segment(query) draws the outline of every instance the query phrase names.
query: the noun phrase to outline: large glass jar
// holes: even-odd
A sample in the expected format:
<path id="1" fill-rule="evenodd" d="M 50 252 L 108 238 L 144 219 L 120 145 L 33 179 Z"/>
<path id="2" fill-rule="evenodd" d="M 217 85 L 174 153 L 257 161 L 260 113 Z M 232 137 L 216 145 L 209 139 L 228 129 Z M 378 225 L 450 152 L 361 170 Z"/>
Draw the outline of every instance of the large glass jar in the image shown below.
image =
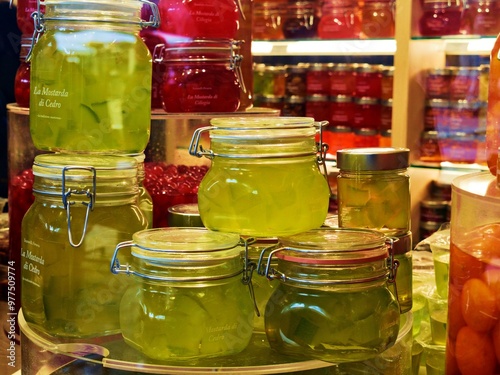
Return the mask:
<path id="1" fill-rule="evenodd" d="M 286 8 L 286 11 L 283 17 L 283 34 L 286 39 L 302 39 L 313 38 L 317 36 L 317 30 L 319 19 L 317 5 L 316 1 L 308 0 L 289 1 Z"/>
<path id="2" fill-rule="evenodd" d="M 461 25 L 462 5 L 462 0 L 423 0 L 423 12 L 419 20 L 419 30 L 422 36 L 436 36 L 455 35 L 459 34 Z"/>
<path id="3" fill-rule="evenodd" d="M 278 279 L 279 283 L 266 305 L 265 320 L 266 333 L 270 346 L 279 353 L 339 363 L 359 361 L 374 357 L 393 345 L 398 335 L 400 320 L 399 304 L 395 296 L 389 289 L 388 284 L 394 281 L 394 265 L 392 256 L 389 252 L 385 237 L 381 232 L 357 229 L 321 228 L 286 237 L 279 237 L 279 247 L 269 252 L 266 267 L 259 267 L 271 279 Z M 277 266 L 271 266 L 272 259 L 277 259 Z"/>
<path id="4" fill-rule="evenodd" d="M 242 117 L 211 119 L 211 127 L 200 128 L 195 131 L 190 147 L 190 154 L 200 157 L 205 156 L 211 159 L 211 166 L 200 184 L 198 195 L 199 210 L 203 222 L 206 227 L 213 230 L 238 233 L 242 235 L 260 237 L 273 237 L 292 234 L 321 226 L 327 214 L 329 197 L 329 187 L 325 176 L 320 172 L 319 165 L 325 161 L 315 140 L 319 128 L 324 124 L 316 123 L 312 118 L 296 117 L 265 117 L 243 118 Z M 209 131 L 212 150 L 198 149 L 200 138 L 204 131 Z"/>
<path id="5" fill-rule="evenodd" d="M 88 337 L 101 336 L 117 333 L 119 329 L 118 313 L 120 300 L 129 282 L 127 277 L 114 277 L 109 271 L 109 263 L 117 242 L 131 240 L 133 233 L 147 228 L 148 223 L 137 204 L 138 195 L 137 166 L 135 159 L 129 157 L 76 155 L 72 154 L 46 154 L 36 156 L 33 166 L 34 181 L 33 190 L 35 200 L 24 217 L 22 224 L 21 260 L 22 264 L 22 306 L 25 319 L 51 335 L 63 337 Z"/>
<path id="6" fill-rule="evenodd" d="M 361 35 L 365 38 L 393 38 L 395 30 L 395 13 L 394 9 L 395 5 L 395 1 L 391 0 L 365 0 L 364 4 L 361 8 L 361 17 L 362 21 L 361 26 Z"/>
<path id="7" fill-rule="evenodd" d="M 176 228 L 172 227 L 141 231 L 134 234 L 132 240 L 118 244 L 113 257 L 111 267 L 113 273 L 131 275 L 133 283 L 125 293 L 121 302 L 120 313 L 121 332 L 126 342 L 149 357 L 160 360 L 188 360 L 239 353 L 247 346 L 252 335 L 254 308 L 252 299 L 247 285 L 249 281 L 242 255 L 244 248 L 240 245 L 240 238 L 237 234 L 213 232 L 203 228 Z M 130 263 L 118 259 L 119 251 L 123 252 L 129 247 L 133 258 Z"/>
<path id="8" fill-rule="evenodd" d="M 321 10 L 321 17 L 318 26 L 318 37 L 322 39 L 359 39 L 361 28 L 361 20 L 358 7 L 356 0 L 327 0 L 322 3 Z"/>
<path id="9" fill-rule="evenodd" d="M 142 26 L 156 24 L 158 20 L 145 21 L 140 18 L 142 2 L 138 0 L 124 0 L 118 4 L 113 1 L 91 1 L 77 0 L 69 2 L 46 0 L 45 5 L 45 16 L 38 14 L 37 30 L 42 32 L 32 50 L 31 58 L 30 129 L 35 146 L 41 150 L 96 153 L 110 152 L 131 153 L 143 152 L 147 144 L 150 130 L 152 59 L 148 49 L 138 34 Z M 147 2 L 152 8 L 156 7 L 153 3 Z"/>
<path id="10" fill-rule="evenodd" d="M 269 1 L 269 2 L 256 3 L 254 6 L 252 33 L 253 40 L 280 40 L 284 39 L 282 27 L 282 18 L 286 9 L 283 3 Z"/>
<path id="11" fill-rule="evenodd" d="M 365 228 L 379 230 L 390 236 L 403 236 L 410 230 L 410 201 L 409 178 L 407 171 L 409 164 L 409 150 L 405 148 L 369 148 L 360 148 L 344 149 L 337 151 L 337 166 L 340 172 L 337 178 L 338 189 L 339 227 Z"/>

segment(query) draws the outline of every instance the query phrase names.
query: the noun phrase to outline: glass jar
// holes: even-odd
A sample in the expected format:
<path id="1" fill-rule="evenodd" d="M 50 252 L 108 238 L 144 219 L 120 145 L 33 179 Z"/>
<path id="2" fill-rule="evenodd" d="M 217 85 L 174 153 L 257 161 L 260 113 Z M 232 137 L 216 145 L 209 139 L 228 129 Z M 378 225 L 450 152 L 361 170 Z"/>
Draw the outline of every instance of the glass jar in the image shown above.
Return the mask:
<path id="1" fill-rule="evenodd" d="M 248 285 L 251 281 L 244 270 L 245 262 L 242 256 L 243 248 L 240 244 L 240 237 L 233 233 L 212 232 L 204 228 L 160 228 L 134 233 L 132 240 L 117 244 L 111 263 L 112 273 L 132 275 L 132 283 L 123 296 L 120 307 L 120 321 L 121 331 L 126 343 L 153 359 L 182 361 L 240 353 L 248 344 L 252 335 L 254 308 Z M 129 262 L 117 258 L 127 256 L 122 252 L 124 248 L 130 248 L 131 258 Z"/>
<path id="2" fill-rule="evenodd" d="M 331 118 L 330 113 L 329 97 L 326 95 L 313 94 L 315 95 L 310 95 L 306 97 L 306 107 L 305 116 L 314 118 L 317 121 L 327 121 Z"/>
<path id="3" fill-rule="evenodd" d="M 330 91 L 329 72 L 329 64 L 319 63 L 313 63 L 308 66 L 306 74 L 306 94 L 309 95 L 329 95 Z"/>
<path id="4" fill-rule="evenodd" d="M 381 105 L 379 99 L 371 97 L 355 97 L 354 100 L 354 113 L 352 127 L 356 129 L 364 128 L 369 129 L 379 130 L 381 126 L 380 122 L 381 118 Z"/>
<path id="5" fill-rule="evenodd" d="M 365 228 L 379 230 L 390 236 L 400 236 L 406 234 L 410 229 L 410 201 L 409 178 L 407 171 L 409 164 L 409 150 L 405 148 L 354 148 L 337 151 L 337 166 L 340 172 L 337 178 L 339 210 L 339 227 Z"/>
<path id="6" fill-rule="evenodd" d="M 419 153 L 420 151 L 419 160 L 426 162 L 431 162 L 438 163 L 442 161 L 441 154 L 440 145 L 439 140 L 440 140 L 438 131 L 433 130 L 422 131 L 420 138 Z"/>
<path id="7" fill-rule="evenodd" d="M 450 101 L 442 99 L 430 99 L 425 101 L 424 116 L 424 130 L 446 132 L 450 130 Z"/>
<path id="8" fill-rule="evenodd" d="M 385 130 L 392 129 L 392 121 L 393 103 L 392 99 L 386 99 L 388 100 L 383 100 L 381 101 L 380 122 L 380 130 Z"/>
<path id="9" fill-rule="evenodd" d="M 364 4 L 361 8 L 361 17 L 362 21 L 361 34 L 364 38 L 393 38 L 395 30 L 395 15 L 394 13 L 395 1 L 365 0 Z"/>
<path id="10" fill-rule="evenodd" d="M 393 258 L 388 249 L 385 236 L 379 232 L 367 230 L 325 227 L 286 237 L 279 237 L 279 247 L 268 254 L 266 267 L 259 267 L 270 280 L 278 279 L 279 283 L 266 305 L 265 322 L 266 333 L 270 346 L 279 353 L 307 358 L 313 358 L 336 363 L 359 361 L 374 357 L 395 343 L 399 330 L 400 314 L 398 301 L 387 285 L 394 280 Z M 277 263 L 276 267 L 271 264 L 273 258 Z"/>
<path id="11" fill-rule="evenodd" d="M 381 98 L 381 94 L 382 66 L 378 65 L 369 64 L 365 63 L 355 68 L 355 73 L 354 96 L 361 97 Z"/>
<path id="12" fill-rule="evenodd" d="M 321 17 L 318 26 L 318 37 L 322 39 L 357 39 L 360 37 L 361 25 L 361 18 L 360 18 L 358 5 L 356 0 L 328 0 L 323 2 L 321 9 Z"/>
<path id="13" fill-rule="evenodd" d="M 140 19 L 142 2 L 137 0 L 125 0 L 118 5 L 113 1 L 91 1 L 77 0 L 69 2 L 46 0 L 44 17 L 38 16 L 37 28 L 42 32 L 32 50 L 31 59 L 30 127 L 34 145 L 40 150 L 95 153 L 135 153 L 144 151 L 148 141 L 150 129 L 151 85 L 152 69 L 150 52 L 138 34 L 142 25 L 156 24 L 157 20 L 147 22 Z M 154 3 L 148 2 L 151 7 L 155 7 Z"/>
<path id="14" fill-rule="evenodd" d="M 55 336 L 80 338 L 102 336 L 117 333 L 119 329 L 118 313 L 120 301 L 129 281 L 126 277 L 115 278 L 109 271 L 109 262 L 117 242 L 131 239 L 133 233 L 147 228 L 148 223 L 137 204 L 138 195 L 137 164 L 132 157 L 61 154 L 46 154 L 36 156 L 33 166 L 34 181 L 33 190 L 35 200 L 24 217 L 22 224 L 22 238 L 21 259 L 23 264 L 22 275 L 22 305 L 25 319 L 45 332 Z"/>
<path id="15" fill-rule="evenodd" d="M 386 100 L 392 99 L 393 97 L 394 76 L 395 70 L 394 66 L 383 66 L 381 70 L 381 99 Z"/>
<path id="16" fill-rule="evenodd" d="M 477 101 L 459 100 L 455 101 L 450 101 L 449 120 L 449 132 L 460 132 L 473 133 L 477 131 L 479 127 L 479 115 L 481 107 L 481 103 Z"/>
<path id="17" fill-rule="evenodd" d="M 468 34 L 483 36 L 497 36 L 500 31 L 500 21 L 499 23 L 500 7 L 497 0 L 467 0 L 467 5 L 464 9 L 462 16 L 462 22 L 467 33 Z"/>
<path id="18" fill-rule="evenodd" d="M 354 65 L 350 64 L 342 63 L 336 63 L 331 67 L 330 76 L 330 96 L 342 95 L 351 96 L 354 94 L 355 78 L 355 69 Z"/>
<path id="19" fill-rule="evenodd" d="M 17 23 L 18 27 L 22 34 L 28 35 L 32 36 L 34 32 L 34 24 L 32 14 L 39 9 L 42 14 L 44 11 L 44 6 L 42 3 L 39 8 L 37 7 L 38 0 L 17 0 L 16 9 Z"/>
<path id="20" fill-rule="evenodd" d="M 282 3 L 269 1 L 270 2 L 255 3 L 253 16 L 254 20 L 252 27 L 252 36 L 254 40 L 280 40 L 284 39 L 282 27 L 282 19 L 286 9 Z"/>
<path id="21" fill-rule="evenodd" d="M 462 8 L 461 0 L 424 0 L 422 5 L 423 11 L 418 24 L 420 33 L 423 36 L 435 36 L 456 35 L 460 33 Z"/>
<path id="22" fill-rule="evenodd" d="M 31 63 L 27 59 L 28 54 L 31 47 L 32 41 L 32 35 L 23 35 L 21 39 L 21 47 L 19 56 L 20 64 L 16 72 L 14 80 L 14 92 L 16 103 L 21 107 L 29 108 L 30 88 L 30 67 Z"/>
<path id="23" fill-rule="evenodd" d="M 283 107 L 281 111 L 283 117 L 306 117 L 306 97 L 295 95 L 292 96 L 288 96 L 284 97 Z"/>
<path id="24" fill-rule="evenodd" d="M 241 56 L 238 52 L 240 48 L 240 41 L 230 40 L 218 40 L 198 39 L 186 43 L 182 42 L 163 46 L 157 46 L 157 53 L 155 53 L 155 61 L 163 62 L 166 66 L 162 89 L 163 107 L 166 112 L 177 113 L 196 112 L 200 113 L 215 112 L 234 112 L 238 110 L 240 105 L 240 90 L 246 91 L 240 67 L 241 61 Z"/>
<path id="25" fill-rule="evenodd" d="M 443 160 L 456 163 L 474 163 L 477 157 L 478 143 L 475 134 L 463 132 L 451 132 L 445 137 L 441 138 L 439 142 L 441 153 Z"/>
<path id="26" fill-rule="evenodd" d="M 287 5 L 285 14 L 283 20 L 283 34 L 286 39 L 302 39 L 313 38 L 317 36 L 317 28 L 319 20 L 317 5 L 316 1 L 306 0 L 302 1 L 290 1 Z"/>
<path id="27" fill-rule="evenodd" d="M 354 130 L 353 147 L 360 148 L 365 148 L 378 147 L 380 143 L 380 135 L 378 129 L 368 128 L 355 128 Z"/>
<path id="28" fill-rule="evenodd" d="M 307 77 L 308 65 L 303 63 L 295 65 L 290 65 L 286 67 L 285 80 L 285 96 L 300 96 L 305 97 L 307 94 Z"/>
<path id="29" fill-rule="evenodd" d="M 201 220 L 197 203 L 187 203 L 185 204 L 179 204 L 168 208 L 168 225 L 171 227 L 204 227 L 204 226 Z"/>
<path id="30" fill-rule="evenodd" d="M 282 65 L 274 65 L 258 64 L 254 66 L 254 73 L 253 77 L 254 90 L 253 90 L 256 95 L 268 95 L 283 96 L 285 95 L 286 77 L 286 67 Z"/>
<path id="31" fill-rule="evenodd" d="M 198 193 L 198 201 L 201 218 L 206 227 L 213 230 L 238 233 L 245 236 L 268 237 L 292 234 L 321 226 L 327 214 L 330 191 L 326 178 L 320 171 L 319 166 L 325 162 L 315 139 L 324 123 L 315 123 L 312 118 L 296 117 L 269 117 L 241 118 L 233 118 L 211 119 L 211 127 L 205 127 L 194 132 L 189 151 L 191 155 L 201 157 L 205 156 L 211 159 L 211 166 L 200 185 Z M 199 145 L 201 134 L 209 130 L 211 150 L 206 150 Z"/>
<path id="32" fill-rule="evenodd" d="M 450 91 L 450 100 L 477 100 L 479 97 L 479 81 L 480 71 L 478 67 L 457 67 L 451 68 Z"/>
<path id="33" fill-rule="evenodd" d="M 354 117 L 355 105 L 352 97 L 344 95 L 339 95 L 335 96 L 331 96 L 330 103 L 330 124 L 333 126 L 352 126 Z"/>
<path id="34" fill-rule="evenodd" d="M 412 233 L 409 231 L 403 235 L 392 237 L 392 247 L 394 258 L 397 262 L 397 269 L 395 283 L 390 286 L 398 286 L 392 290 L 395 296 L 396 296 L 399 303 L 401 313 L 405 313 L 411 310 L 413 305 L 412 280 L 412 271 L 413 267 L 412 256 Z"/>
<path id="35" fill-rule="evenodd" d="M 328 145 L 328 153 L 336 156 L 336 152 L 340 149 L 354 147 L 354 134 L 351 127 L 345 126 L 329 125 L 326 129 L 323 134 Z"/>
<path id="36" fill-rule="evenodd" d="M 425 94 L 428 99 L 449 99 L 450 91 L 451 72 L 450 68 L 433 68 L 426 71 L 425 82 Z"/>

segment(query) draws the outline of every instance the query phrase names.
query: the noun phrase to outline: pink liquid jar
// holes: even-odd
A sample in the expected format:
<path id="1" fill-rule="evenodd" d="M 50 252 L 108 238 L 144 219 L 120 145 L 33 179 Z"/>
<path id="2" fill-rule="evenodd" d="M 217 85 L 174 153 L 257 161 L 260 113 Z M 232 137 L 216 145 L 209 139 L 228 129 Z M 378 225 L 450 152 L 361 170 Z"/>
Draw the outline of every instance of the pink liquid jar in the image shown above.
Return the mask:
<path id="1" fill-rule="evenodd" d="M 360 37 L 361 25 L 361 20 L 359 14 L 359 9 L 355 0 L 328 0 L 323 3 L 321 11 L 322 13 L 318 26 L 318 37 L 322 39 L 357 39 Z"/>
<path id="2" fill-rule="evenodd" d="M 460 33 L 462 7 L 460 0 L 423 0 L 423 13 L 419 21 L 419 30 L 422 36 L 435 36 L 456 35 Z"/>

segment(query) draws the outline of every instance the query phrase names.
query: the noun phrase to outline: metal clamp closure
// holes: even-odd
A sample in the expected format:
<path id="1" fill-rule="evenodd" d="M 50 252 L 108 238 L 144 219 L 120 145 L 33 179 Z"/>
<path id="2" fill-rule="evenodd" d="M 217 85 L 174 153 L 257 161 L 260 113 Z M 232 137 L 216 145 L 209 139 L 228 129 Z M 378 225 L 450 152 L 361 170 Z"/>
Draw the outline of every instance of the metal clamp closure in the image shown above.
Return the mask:
<path id="1" fill-rule="evenodd" d="M 93 208 L 95 203 L 96 189 L 96 169 L 92 167 L 79 167 L 67 166 L 62 169 L 62 202 L 67 214 L 67 228 L 69 241 L 72 247 L 79 247 L 83 242 L 87 230 L 89 213 Z M 87 207 L 84 222 L 82 234 L 80 240 L 74 244 L 71 225 L 71 206 L 76 203 L 68 200 L 73 195 L 84 195 L 90 200 L 87 202 L 80 202 Z M 66 192 L 66 171 L 81 170 L 92 172 L 92 189 L 82 190 L 68 188 Z"/>
<path id="2" fill-rule="evenodd" d="M 399 266 L 399 262 L 396 258 L 395 260 L 394 251 L 394 242 L 398 241 L 400 239 L 396 238 L 389 237 L 386 241 L 386 244 L 389 248 L 389 253 L 390 255 L 388 261 L 389 274 L 388 281 L 389 283 L 394 285 L 394 293 L 397 300 L 399 300 L 396 279 L 397 274 L 397 270 Z"/>
<path id="3" fill-rule="evenodd" d="M 244 247 L 244 266 L 242 282 L 243 284 L 248 285 L 250 296 L 252 300 L 254 305 L 254 309 L 257 316 L 260 317 L 260 312 L 257 305 L 256 298 L 252 282 L 252 278 L 254 270 L 255 270 L 257 265 L 253 262 L 249 260 L 249 248 L 248 250 L 249 245 L 256 242 L 255 238 L 251 238 L 240 239 L 240 245 Z"/>

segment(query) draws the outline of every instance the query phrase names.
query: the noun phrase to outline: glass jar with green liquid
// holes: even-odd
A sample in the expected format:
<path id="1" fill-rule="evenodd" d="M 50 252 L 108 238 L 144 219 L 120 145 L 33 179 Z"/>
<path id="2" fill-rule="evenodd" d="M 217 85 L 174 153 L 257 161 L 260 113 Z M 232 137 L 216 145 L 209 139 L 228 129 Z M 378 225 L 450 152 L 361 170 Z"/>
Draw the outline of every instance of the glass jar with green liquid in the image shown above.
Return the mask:
<path id="1" fill-rule="evenodd" d="M 137 204 L 139 191 L 137 179 L 137 161 L 132 157 L 55 154 L 43 154 L 35 157 L 33 167 L 34 181 L 33 192 L 35 200 L 25 215 L 22 224 L 21 262 L 22 266 L 21 296 L 23 313 L 27 322 L 35 325 L 43 331 L 54 336 L 75 338 L 103 336 L 119 332 L 118 314 L 120 301 L 131 278 L 116 277 L 109 272 L 109 261 L 118 242 L 132 239 L 133 233 L 147 228 L 148 222 Z M 127 258 L 130 254 L 123 254 L 123 258 Z"/>
<path id="2" fill-rule="evenodd" d="M 151 54 L 139 35 L 140 27 L 158 25 L 157 15 L 146 21 L 140 18 L 142 5 L 146 4 L 154 10 L 153 14 L 158 15 L 156 4 L 146 0 L 125 0 L 118 2 L 107 0 L 75 0 L 69 1 L 45 0 L 45 14 L 38 11 L 34 13 L 35 25 L 35 43 L 30 53 L 31 69 L 30 115 L 30 131 L 35 146 L 41 150 L 95 153 L 135 153 L 144 151 L 149 139 L 150 129 L 152 62 Z"/>
<path id="3" fill-rule="evenodd" d="M 190 154 L 200 157 L 205 156 L 211 160 L 211 166 L 201 182 L 198 191 L 198 202 L 200 215 L 205 227 L 213 230 L 237 233 L 241 235 L 262 238 L 293 234 L 319 227 L 323 224 L 328 211 L 330 191 L 327 179 L 320 169 L 324 164 L 323 146 L 322 141 L 316 142 L 316 137 L 324 124 L 307 117 L 255 117 L 249 118 L 233 117 L 212 119 L 211 126 L 196 129 L 189 150 Z M 202 133 L 207 131 L 210 137 L 210 150 L 205 149 L 199 144 Z"/>
<path id="4" fill-rule="evenodd" d="M 279 238 L 279 246 L 264 253 L 260 259 L 267 259 L 265 267 L 260 264 L 258 269 L 270 279 L 280 281 L 266 305 L 265 318 L 265 329 L 270 347 L 282 354 L 336 363 L 360 361 L 375 357 L 394 344 L 399 333 L 400 319 L 400 309 L 397 298 L 389 288 L 389 284 L 394 283 L 396 266 L 392 249 L 384 235 L 377 231 L 357 229 L 323 227 L 294 235 Z"/>
<path id="5" fill-rule="evenodd" d="M 239 353 L 249 344 L 253 330 L 254 306 L 249 288 L 250 274 L 246 272 L 243 242 L 237 234 L 214 232 L 204 228 L 170 227 L 146 230 L 135 233 L 132 240 L 118 244 L 111 262 L 111 269 L 117 276 L 130 275 L 133 284 L 128 288 L 122 299 L 120 310 L 121 331 L 126 343 L 154 360 L 185 361 Z M 127 262 L 126 251 L 132 254 L 132 259 Z"/>

